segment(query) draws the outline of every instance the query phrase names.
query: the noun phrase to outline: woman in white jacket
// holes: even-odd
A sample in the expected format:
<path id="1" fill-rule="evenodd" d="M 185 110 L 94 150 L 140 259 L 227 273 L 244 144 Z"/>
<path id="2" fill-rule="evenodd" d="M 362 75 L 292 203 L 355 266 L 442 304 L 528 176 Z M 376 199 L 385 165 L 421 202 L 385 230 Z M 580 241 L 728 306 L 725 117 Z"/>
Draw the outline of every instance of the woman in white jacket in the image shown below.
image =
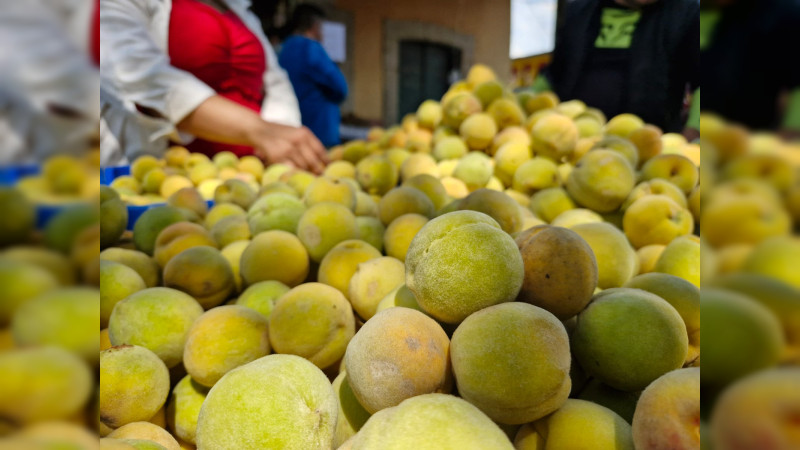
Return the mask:
<path id="1" fill-rule="evenodd" d="M 165 150 L 168 140 L 185 143 L 197 140 L 211 143 L 203 148 L 219 149 L 227 146 L 245 146 L 268 163 L 286 162 L 318 172 L 322 170 L 326 161 L 325 149 L 308 129 L 301 127 L 297 101 L 289 81 L 261 29 L 260 21 L 249 10 L 249 0 L 100 0 L 100 66 L 103 97 L 102 111 L 105 124 L 101 126 L 104 162 L 108 164 L 117 143 L 129 159 L 140 152 L 157 153 Z M 242 94 L 240 86 L 252 83 L 255 70 L 264 71 L 256 80 L 263 90 L 257 108 L 251 107 L 257 92 L 252 89 Z M 183 61 L 189 70 L 177 68 L 172 61 Z M 194 59 L 207 55 L 209 60 L 193 64 Z M 259 56 L 264 59 L 257 66 L 252 59 Z M 213 41 L 208 35 L 219 35 L 220 42 Z M 218 91 L 200 78 L 218 85 Z"/>

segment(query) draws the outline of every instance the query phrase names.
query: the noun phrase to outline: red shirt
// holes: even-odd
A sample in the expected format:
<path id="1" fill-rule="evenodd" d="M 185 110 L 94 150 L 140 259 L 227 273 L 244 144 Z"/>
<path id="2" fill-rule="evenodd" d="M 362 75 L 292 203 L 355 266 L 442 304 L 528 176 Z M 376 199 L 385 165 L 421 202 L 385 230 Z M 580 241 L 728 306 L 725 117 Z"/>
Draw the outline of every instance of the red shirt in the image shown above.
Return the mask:
<path id="1" fill-rule="evenodd" d="M 211 6 L 196 0 L 173 0 L 169 28 L 168 52 L 173 66 L 191 73 L 214 89 L 218 94 L 259 113 L 265 96 L 263 76 L 266 70 L 266 56 L 262 43 L 233 11 L 221 12 Z M 251 147 L 217 143 L 195 138 L 187 147 L 190 151 L 202 153 L 211 156 L 222 151 L 230 151 L 240 156 L 254 154 Z"/>

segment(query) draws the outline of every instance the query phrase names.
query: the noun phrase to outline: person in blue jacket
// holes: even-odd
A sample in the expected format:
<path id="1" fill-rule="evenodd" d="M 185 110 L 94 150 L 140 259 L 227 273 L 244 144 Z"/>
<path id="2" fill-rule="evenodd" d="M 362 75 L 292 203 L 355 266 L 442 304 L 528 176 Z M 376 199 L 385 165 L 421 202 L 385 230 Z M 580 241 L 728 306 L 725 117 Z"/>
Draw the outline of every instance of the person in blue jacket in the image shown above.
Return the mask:
<path id="1" fill-rule="evenodd" d="M 299 102 L 303 125 L 309 128 L 327 148 L 340 143 L 339 129 L 340 123 L 340 113 L 339 106 L 346 98 L 348 91 L 346 80 L 337 66 L 331 59 L 321 44 L 321 23 L 325 15 L 321 9 L 313 5 L 301 4 L 296 7 L 289 23 L 292 35 L 283 42 L 278 61 L 288 74 Z"/>

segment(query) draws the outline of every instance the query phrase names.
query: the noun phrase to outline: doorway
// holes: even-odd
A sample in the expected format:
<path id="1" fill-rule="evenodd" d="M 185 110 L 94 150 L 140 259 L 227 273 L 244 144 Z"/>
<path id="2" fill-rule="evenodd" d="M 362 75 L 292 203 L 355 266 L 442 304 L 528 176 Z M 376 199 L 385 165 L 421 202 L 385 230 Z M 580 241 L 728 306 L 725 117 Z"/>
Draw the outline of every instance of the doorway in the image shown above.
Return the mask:
<path id="1" fill-rule="evenodd" d="M 397 117 L 400 119 L 409 113 L 414 113 L 423 101 L 429 99 L 439 100 L 451 84 L 453 72 L 461 70 L 461 50 L 452 46 L 421 40 L 402 40 L 400 44 L 398 74 L 399 78 L 398 89 L 398 104 Z"/>

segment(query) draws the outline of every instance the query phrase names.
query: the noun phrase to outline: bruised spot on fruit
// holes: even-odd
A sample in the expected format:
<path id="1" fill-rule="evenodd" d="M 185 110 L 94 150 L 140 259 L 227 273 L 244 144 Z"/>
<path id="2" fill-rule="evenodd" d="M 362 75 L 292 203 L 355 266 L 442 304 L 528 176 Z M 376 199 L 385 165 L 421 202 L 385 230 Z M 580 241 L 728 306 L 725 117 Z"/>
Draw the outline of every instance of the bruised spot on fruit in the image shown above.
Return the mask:
<path id="1" fill-rule="evenodd" d="M 305 229 L 303 233 L 305 239 L 311 246 L 315 246 L 320 244 L 321 240 L 321 235 L 320 231 L 318 227 L 312 225 Z"/>
<path id="2" fill-rule="evenodd" d="M 413 337 L 407 337 L 405 341 L 407 345 L 412 351 L 416 351 L 420 346 L 420 344 L 417 338 Z"/>

